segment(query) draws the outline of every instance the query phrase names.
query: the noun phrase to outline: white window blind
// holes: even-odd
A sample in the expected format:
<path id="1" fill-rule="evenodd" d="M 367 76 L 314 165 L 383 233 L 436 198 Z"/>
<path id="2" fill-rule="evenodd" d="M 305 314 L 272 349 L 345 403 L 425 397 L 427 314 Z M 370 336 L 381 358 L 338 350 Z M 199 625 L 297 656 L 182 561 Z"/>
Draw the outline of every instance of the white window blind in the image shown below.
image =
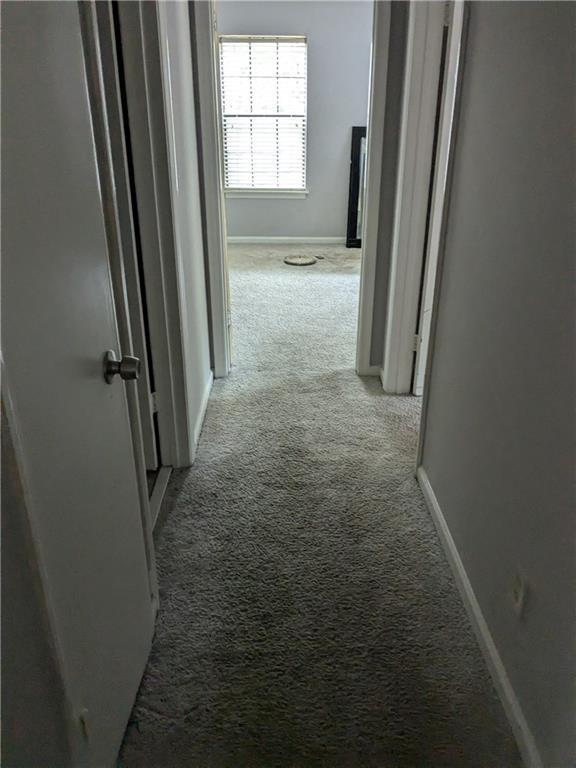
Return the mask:
<path id="1" fill-rule="evenodd" d="M 306 189 L 306 109 L 307 87 L 307 45 L 305 37 L 249 37 L 225 36 L 220 38 L 220 66 L 224 145 L 225 186 L 229 189 Z"/>

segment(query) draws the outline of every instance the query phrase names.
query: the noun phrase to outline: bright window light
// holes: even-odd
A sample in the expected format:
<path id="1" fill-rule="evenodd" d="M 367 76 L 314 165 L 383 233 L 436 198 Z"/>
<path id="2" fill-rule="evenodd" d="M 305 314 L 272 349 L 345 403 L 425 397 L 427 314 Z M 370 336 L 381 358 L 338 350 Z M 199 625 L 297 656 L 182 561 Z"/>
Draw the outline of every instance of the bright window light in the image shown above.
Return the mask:
<path id="1" fill-rule="evenodd" d="M 220 73 L 223 129 L 225 189 L 290 190 L 304 190 L 306 186 L 306 111 L 307 89 L 307 45 L 305 37 L 254 37 L 222 36 L 220 40 Z"/>

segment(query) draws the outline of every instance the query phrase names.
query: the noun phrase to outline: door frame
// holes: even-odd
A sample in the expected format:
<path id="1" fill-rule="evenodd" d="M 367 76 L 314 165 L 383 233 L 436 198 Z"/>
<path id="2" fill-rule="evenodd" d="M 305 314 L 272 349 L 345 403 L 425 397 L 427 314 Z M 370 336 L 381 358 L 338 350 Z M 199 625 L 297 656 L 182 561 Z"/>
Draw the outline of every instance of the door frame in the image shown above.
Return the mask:
<path id="1" fill-rule="evenodd" d="M 363 252 L 361 266 L 356 356 L 356 370 L 359 375 L 379 375 L 386 391 L 392 393 L 410 393 L 414 361 L 414 346 L 422 272 L 433 152 L 438 89 L 442 57 L 442 39 L 448 3 L 410 3 L 398 172 L 388 302 L 383 311 L 387 320 L 382 366 L 373 364 L 371 358 L 375 303 L 375 284 L 378 259 L 378 241 L 389 48 L 391 28 L 391 2 L 375 2 L 374 6 L 368 123 L 367 128 L 368 158 L 366 173 L 366 204 L 362 232 Z M 223 198 L 221 137 L 219 129 L 219 100 L 215 0 L 194 0 L 189 4 L 197 90 L 196 99 L 199 109 L 198 142 L 202 171 L 202 186 L 206 257 L 208 271 L 207 290 L 210 309 L 214 376 L 226 376 L 230 368 L 229 321 L 226 254 L 226 229 Z"/>
<path id="2" fill-rule="evenodd" d="M 430 345 L 432 315 L 438 266 L 444 199 L 446 192 L 448 165 L 455 106 L 456 94 L 463 36 L 465 9 L 463 0 L 456 0 L 450 7 L 450 17 L 446 45 L 444 73 L 435 155 L 434 174 L 430 206 L 429 225 L 424 262 L 424 269 L 417 335 L 418 339 L 412 391 L 415 396 L 422 396 L 427 372 L 428 349 Z"/>
<path id="3" fill-rule="evenodd" d="M 214 347 L 224 348 L 229 332 L 229 313 L 222 310 L 228 303 L 226 282 L 227 270 L 225 255 L 226 238 L 224 222 L 220 223 L 218 210 L 223 210 L 222 154 L 219 107 L 215 0 L 192 0 L 190 5 L 196 31 L 194 43 L 198 73 L 198 99 L 201 115 L 201 131 L 198 139 L 204 166 L 205 179 L 218 177 L 218 195 L 207 187 L 205 191 L 210 295 L 213 323 L 212 331 Z M 367 155 L 365 213 L 362 229 L 362 250 L 356 356 L 356 372 L 360 375 L 380 375 L 380 365 L 371 365 L 371 350 L 377 254 L 384 129 L 391 7 L 389 0 L 374 2 L 370 82 L 369 113 L 367 128 Z M 227 362 L 214 369 L 216 376 L 220 375 L 218 370 L 229 372 L 230 360 L 229 356 Z M 216 244 L 210 248 L 211 236 Z"/>
<path id="4" fill-rule="evenodd" d="M 372 363 L 372 339 L 376 304 L 375 287 L 377 266 L 379 259 L 378 246 L 389 48 L 391 24 L 391 3 L 387 0 L 374 3 L 368 121 L 367 126 L 368 159 L 366 173 L 366 199 L 362 235 L 362 249 L 356 355 L 356 372 L 360 375 L 380 376 L 385 390 L 391 393 L 409 393 L 411 388 L 415 337 L 423 261 L 423 254 L 434 142 L 434 132 L 442 49 L 442 37 L 448 3 L 430 3 L 410 2 L 402 117 L 402 125 L 388 303 L 382 310 L 387 319 L 382 365 Z M 215 58 L 215 1 L 192 0 L 191 8 L 197 33 L 195 47 L 199 77 L 199 99 L 203 113 L 199 138 L 200 153 L 205 155 L 204 168 L 221 175 L 221 149 L 219 145 L 217 81 L 218 76 Z M 222 327 L 226 265 L 221 251 L 217 248 L 208 249 L 210 284 L 216 291 L 210 297 L 213 315 L 217 320 L 213 330 L 222 335 Z M 222 205 L 220 180 L 220 195 L 211 194 L 205 198 L 212 224 L 209 228 L 216 241 L 223 236 L 216 209 Z"/>
<path id="5" fill-rule="evenodd" d="M 230 321 L 227 257 L 227 238 L 224 195 L 222 135 L 219 126 L 220 116 L 217 53 L 218 43 L 216 13 L 214 0 L 193 0 L 189 5 L 192 50 L 194 58 L 194 78 L 199 119 L 198 124 L 198 142 L 201 173 L 201 189 L 208 301 L 210 320 L 211 352 L 214 378 L 228 377 L 231 365 Z"/>
<path id="6" fill-rule="evenodd" d="M 398 173 L 395 206 L 395 213 L 383 361 L 380 376 L 384 390 L 391 394 L 402 394 L 411 392 L 420 293 L 421 285 L 433 156 L 438 90 L 442 57 L 442 42 L 446 10 L 445 3 L 417 3 L 410 3 L 409 14 Z"/>
<path id="7" fill-rule="evenodd" d="M 378 235 L 380 219 L 380 203 L 384 141 L 384 129 L 386 110 L 386 97 L 391 19 L 391 9 L 390 2 L 375 2 L 374 7 L 372 39 L 372 47 L 367 128 L 367 154 L 365 212 L 362 225 L 362 246 L 356 355 L 356 373 L 362 376 L 379 375 L 379 366 L 371 364 L 371 355 L 376 273 L 378 258 Z"/>
<path id="8" fill-rule="evenodd" d="M 170 182 L 170 161 L 164 101 L 162 62 L 156 4 L 141 1 L 118 4 L 118 22 L 126 87 L 126 98 L 130 139 L 142 249 L 142 260 L 145 279 L 151 353 L 154 376 L 161 466 L 189 467 L 194 461 L 196 441 L 189 426 L 187 388 L 182 317 L 184 289 L 180 267 L 177 259 Z"/>

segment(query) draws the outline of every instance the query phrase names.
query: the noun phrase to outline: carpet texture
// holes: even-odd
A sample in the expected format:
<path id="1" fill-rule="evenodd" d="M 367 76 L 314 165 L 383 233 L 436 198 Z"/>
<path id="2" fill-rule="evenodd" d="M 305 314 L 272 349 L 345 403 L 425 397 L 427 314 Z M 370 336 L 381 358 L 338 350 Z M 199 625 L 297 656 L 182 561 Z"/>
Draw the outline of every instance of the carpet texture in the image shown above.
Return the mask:
<path id="1" fill-rule="evenodd" d="M 341 248 L 307 249 L 325 257 L 310 267 L 290 267 L 282 259 L 296 248 L 233 247 L 230 254 L 235 363 L 230 379 L 215 382 L 195 466 L 173 476 L 156 540 L 161 602 L 152 652 L 123 745 L 120 765 L 130 768 L 516 768 L 520 763 L 510 731 L 467 619 L 436 534 L 413 475 L 419 415 L 417 398 L 384 396 L 377 379 L 361 379 L 353 373 L 360 251 Z"/>

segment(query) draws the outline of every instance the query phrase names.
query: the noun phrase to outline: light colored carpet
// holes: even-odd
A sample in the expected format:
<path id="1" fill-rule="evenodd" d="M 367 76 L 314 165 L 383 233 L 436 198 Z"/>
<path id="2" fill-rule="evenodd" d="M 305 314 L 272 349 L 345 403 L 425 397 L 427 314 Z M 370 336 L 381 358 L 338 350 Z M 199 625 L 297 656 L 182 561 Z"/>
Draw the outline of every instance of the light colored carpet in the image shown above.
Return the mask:
<path id="1" fill-rule="evenodd" d="M 173 478 L 157 545 L 161 603 L 152 654 L 125 738 L 120 765 L 128 768 L 516 768 L 520 764 L 512 738 L 413 475 L 420 404 L 414 397 L 385 397 L 376 379 L 359 379 L 353 372 L 360 251 L 336 248 L 320 250 L 325 258 L 309 268 L 283 265 L 286 248 L 233 248 L 230 255 L 233 305 L 235 365 L 229 380 L 215 382 L 195 467 Z"/>

